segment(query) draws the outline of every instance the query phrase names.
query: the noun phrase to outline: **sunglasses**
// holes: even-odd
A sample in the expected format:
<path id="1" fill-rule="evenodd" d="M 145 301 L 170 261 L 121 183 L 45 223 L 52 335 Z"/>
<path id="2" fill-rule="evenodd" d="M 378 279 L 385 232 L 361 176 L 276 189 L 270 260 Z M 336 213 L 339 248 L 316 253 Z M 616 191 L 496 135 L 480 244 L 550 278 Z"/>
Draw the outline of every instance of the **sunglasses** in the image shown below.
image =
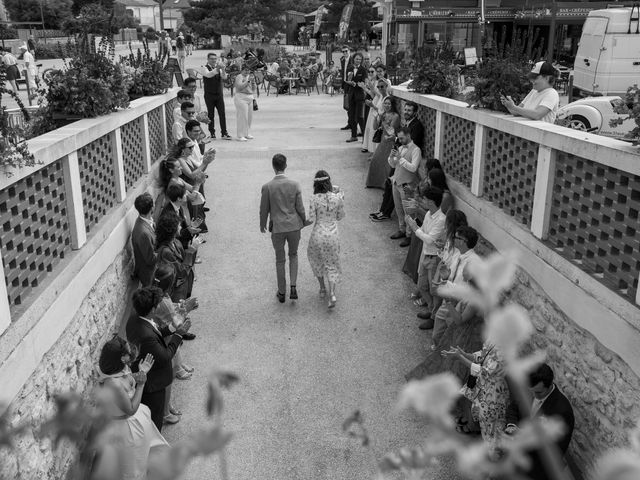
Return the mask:
<path id="1" fill-rule="evenodd" d="M 457 240 L 465 240 L 466 242 L 466 238 L 458 236 L 454 236 L 454 239 Z"/>
<path id="2" fill-rule="evenodd" d="M 376 73 L 375 70 L 370 70 L 367 72 L 372 73 Z"/>
<path id="3" fill-rule="evenodd" d="M 191 145 L 189 146 L 189 145 L 184 148 L 192 149 L 196 146 L 195 145 Z"/>

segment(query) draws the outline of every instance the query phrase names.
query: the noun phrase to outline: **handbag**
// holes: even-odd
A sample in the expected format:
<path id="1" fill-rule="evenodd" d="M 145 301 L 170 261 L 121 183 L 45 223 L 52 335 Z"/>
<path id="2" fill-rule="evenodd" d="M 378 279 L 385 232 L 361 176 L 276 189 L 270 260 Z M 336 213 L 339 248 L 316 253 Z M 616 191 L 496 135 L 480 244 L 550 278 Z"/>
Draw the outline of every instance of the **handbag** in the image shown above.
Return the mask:
<path id="1" fill-rule="evenodd" d="M 253 111 L 258 111 L 259 109 L 258 104 L 256 99 L 253 99 Z"/>
<path id="2" fill-rule="evenodd" d="M 381 127 L 379 127 L 374 133 L 372 140 L 373 143 L 381 143 L 382 138 L 383 128 Z"/>

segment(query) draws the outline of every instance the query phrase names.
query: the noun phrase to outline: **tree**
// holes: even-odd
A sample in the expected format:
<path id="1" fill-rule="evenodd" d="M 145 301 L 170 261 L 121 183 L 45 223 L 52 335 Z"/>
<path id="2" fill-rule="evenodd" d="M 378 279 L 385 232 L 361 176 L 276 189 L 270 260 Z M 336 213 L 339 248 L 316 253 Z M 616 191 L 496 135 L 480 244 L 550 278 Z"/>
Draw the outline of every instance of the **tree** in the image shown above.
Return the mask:
<path id="1" fill-rule="evenodd" d="M 307 14 L 312 12 L 322 5 L 327 5 L 331 0 L 284 0 L 284 4 L 285 10 L 295 10 Z"/>
<path id="2" fill-rule="evenodd" d="M 185 24 L 197 34 L 204 37 L 210 37 L 221 34 L 236 35 L 249 34 L 251 29 L 255 31 L 255 27 L 249 27 L 253 24 L 261 24 L 266 35 L 271 35 L 283 29 L 284 24 L 285 0 L 191 0 L 192 9 L 183 12 Z"/>
<path id="3" fill-rule="evenodd" d="M 5 0 L 5 5 L 11 20 L 18 22 L 35 22 L 40 23 L 43 17 L 44 19 L 45 28 L 52 29 L 60 29 L 64 21 L 72 15 L 71 11 L 73 0 L 47 0 L 46 2 L 42 0 Z"/>
<path id="4" fill-rule="evenodd" d="M 373 2 L 368 0 L 333 0 L 331 3 L 326 5 L 328 12 L 326 16 L 326 28 L 328 32 L 337 32 L 343 9 L 345 5 L 351 1 L 355 2 L 349 25 L 349 30 L 369 32 L 370 28 L 369 21 L 378 18 L 373 6 Z"/>

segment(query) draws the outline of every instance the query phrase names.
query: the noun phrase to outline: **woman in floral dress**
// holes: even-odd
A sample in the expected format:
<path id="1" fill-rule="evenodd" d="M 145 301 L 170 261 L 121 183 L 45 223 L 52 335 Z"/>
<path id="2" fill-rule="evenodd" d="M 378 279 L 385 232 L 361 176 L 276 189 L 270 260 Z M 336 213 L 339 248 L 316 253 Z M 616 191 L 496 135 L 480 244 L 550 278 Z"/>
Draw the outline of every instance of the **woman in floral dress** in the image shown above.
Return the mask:
<path id="1" fill-rule="evenodd" d="M 504 361 L 498 350 L 492 345 L 485 342 L 481 350 L 474 353 L 467 353 L 459 347 L 453 347 L 447 351 L 443 351 L 442 355 L 446 357 L 450 356 L 455 358 L 469 368 L 470 379 L 475 378 L 475 385 L 470 386 L 469 381 L 462 389 L 461 394 L 471 401 L 471 415 L 479 424 L 483 440 L 488 443 L 493 454 L 497 455 L 501 434 L 506 426 L 506 411 L 510 396 L 504 370 Z"/>
<path id="2" fill-rule="evenodd" d="M 344 195 L 337 186 L 332 186 L 330 178 L 326 171 L 321 170 L 316 173 L 314 181 L 314 194 L 311 198 L 309 207 L 308 220 L 313 228 L 308 244 L 307 255 L 313 272 L 319 281 L 321 297 L 326 296 L 325 277 L 329 284 L 329 294 L 328 307 L 333 308 L 336 302 L 335 287 L 341 276 L 340 255 L 340 246 L 338 226 L 338 221 L 344 218 Z"/>
<path id="3" fill-rule="evenodd" d="M 391 168 L 388 163 L 388 159 L 394 144 L 397 132 L 400 127 L 401 121 L 390 96 L 386 96 L 382 102 L 382 108 L 379 112 L 374 122 L 374 131 L 381 126 L 383 129 L 381 141 L 372 157 L 366 182 L 366 188 L 379 188 L 383 189 L 385 182 L 389 175 Z"/>

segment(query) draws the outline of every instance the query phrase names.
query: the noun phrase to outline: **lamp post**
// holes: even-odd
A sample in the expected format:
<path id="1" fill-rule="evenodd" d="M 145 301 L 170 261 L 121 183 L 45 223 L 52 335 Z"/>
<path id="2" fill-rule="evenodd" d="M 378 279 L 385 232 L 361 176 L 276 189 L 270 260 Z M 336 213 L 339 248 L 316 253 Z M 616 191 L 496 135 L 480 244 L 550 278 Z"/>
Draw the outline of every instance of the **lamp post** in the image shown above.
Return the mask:
<path id="1" fill-rule="evenodd" d="M 43 4 L 44 0 L 40 0 L 39 3 L 41 18 L 42 27 L 43 31 L 43 36 L 44 42 L 46 45 L 46 33 L 44 20 L 43 9 Z"/>
<path id="2" fill-rule="evenodd" d="M 486 9 L 485 0 L 480 0 L 480 12 L 478 20 L 479 27 L 478 29 L 477 52 L 477 57 L 479 60 L 482 59 L 483 53 L 483 40 L 485 35 L 486 15 Z"/>

